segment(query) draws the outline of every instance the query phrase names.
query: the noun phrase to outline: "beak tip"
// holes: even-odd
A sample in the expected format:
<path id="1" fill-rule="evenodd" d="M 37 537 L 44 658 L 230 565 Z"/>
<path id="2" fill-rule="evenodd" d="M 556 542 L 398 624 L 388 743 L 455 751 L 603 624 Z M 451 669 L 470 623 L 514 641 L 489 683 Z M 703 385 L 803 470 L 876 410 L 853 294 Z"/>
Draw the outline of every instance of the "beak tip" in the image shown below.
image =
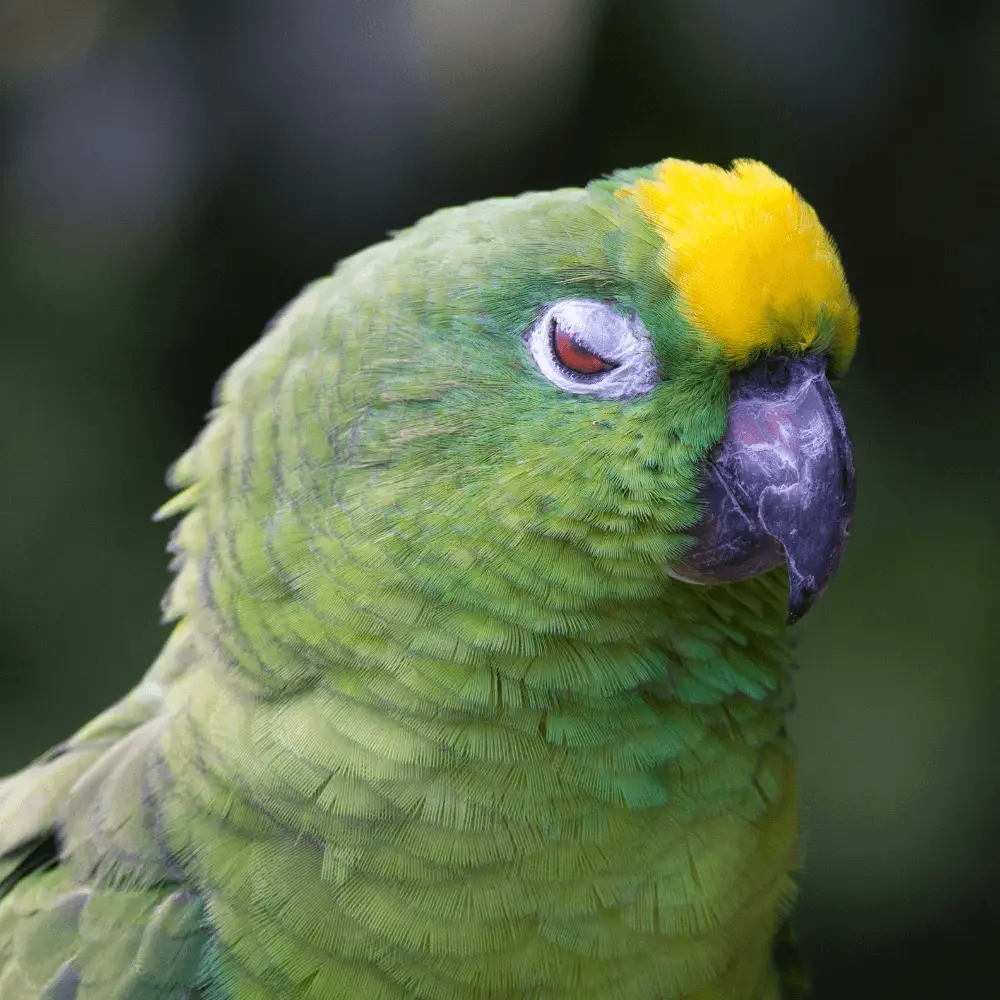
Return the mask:
<path id="1" fill-rule="evenodd" d="M 786 626 L 792 626 L 802 619 L 809 609 L 809 605 L 801 606 L 793 606 L 790 602 L 786 617 Z"/>
<path id="2" fill-rule="evenodd" d="M 801 581 L 796 579 L 794 574 L 790 572 L 789 591 L 786 619 L 786 625 L 792 626 L 802 619 L 820 596 L 822 589 L 814 586 L 803 585 Z"/>

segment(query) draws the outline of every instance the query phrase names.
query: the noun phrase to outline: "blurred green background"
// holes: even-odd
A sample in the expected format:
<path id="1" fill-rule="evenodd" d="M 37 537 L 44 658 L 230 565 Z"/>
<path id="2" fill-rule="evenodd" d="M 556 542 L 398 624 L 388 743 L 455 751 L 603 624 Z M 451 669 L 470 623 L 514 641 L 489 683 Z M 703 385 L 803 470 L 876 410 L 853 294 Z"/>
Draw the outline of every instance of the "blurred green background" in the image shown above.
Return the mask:
<path id="1" fill-rule="evenodd" d="M 339 259 L 445 203 L 569 184 L 669 155 L 726 163 L 735 156 L 760 157 L 799 186 L 838 240 L 863 317 L 860 354 L 842 395 L 856 450 L 860 489 L 855 535 L 839 580 L 802 627 L 798 715 L 808 857 L 798 918 L 821 998 L 996 996 L 995 933 L 1000 913 L 1000 635 L 995 293 L 1000 243 L 1000 5 L 952 0 L 677 0 L 284 0 L 280 3 L 0 0 L 0 772 L 18 767 L 87 719 L 137 680 L 164 638 L 156 604 L 167 583 L 164 528 L 148 516 L 168 496 L 162 473 L 199 429 L 215 379 L 299 288 Z"/>

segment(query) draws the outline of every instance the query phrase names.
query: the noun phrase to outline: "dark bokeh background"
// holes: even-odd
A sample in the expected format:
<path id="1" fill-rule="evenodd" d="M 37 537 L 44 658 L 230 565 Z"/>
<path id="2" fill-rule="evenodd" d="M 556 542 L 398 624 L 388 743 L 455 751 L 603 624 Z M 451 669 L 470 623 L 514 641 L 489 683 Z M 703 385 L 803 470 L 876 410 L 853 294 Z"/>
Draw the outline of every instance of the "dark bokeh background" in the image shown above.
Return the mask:
<path id="1" fill-rule="evenodd" d="M 801 745 L 808 855 L 798 919 L 822 998 L 996 996 L 995 925 L 1000 907 L 1000 663 L 996 362 L 1000 139 L 1000 6 L 959 0 L 675 0 L 284 0 L 280 3 L 0 0 L 0 772 L 18 766 L 74 728 L 136 681 L 164 638 L 156 603 L 167 582 L 164 527 L 148 517 L 167 496 L 162 472 L 199 429 L 216 375 L 256 337 L 274 310 L 338 259 L 445 203 L 569 184 L 669 155 L 726 163 L 735 156 L 761 157 L 802 189 L 838 240 L 863 315 L 859 359 L 842 392 L 861 478 L 855 538 L 838 582 L 800 630 L 803 662 L 795 730 Z"/>

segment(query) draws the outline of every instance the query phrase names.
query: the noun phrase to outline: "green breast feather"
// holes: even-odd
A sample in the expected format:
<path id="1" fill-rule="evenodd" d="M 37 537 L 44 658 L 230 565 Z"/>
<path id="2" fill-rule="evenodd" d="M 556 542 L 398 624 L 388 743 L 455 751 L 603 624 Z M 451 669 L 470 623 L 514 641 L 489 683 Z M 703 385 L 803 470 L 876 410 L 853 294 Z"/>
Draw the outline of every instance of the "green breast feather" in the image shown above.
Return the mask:
<path id="1" fill-rule="evenodd" d="M 224 377 L 209 425 L 171 472 L 176 577 L 163 606 L 174 631 L 135 690 L 61 746 L 0 784 L 0 1000 L 792 1000 L 806 989 L 784 921 L 792 900 L 797 837 L 795 765 L 782 720 L 791 703 L 787 623 L 820 594 L 840 559 L 853 503 L 850 450 L 824 370 L 847 368 L 858 323 L 832 243 L 818 224 L 796 243 L 780 233 L 814 224 L 809 205 L 759 163 L 727 171 L 670 161 L 575 188 L 442 210 L 310 284 Z M 690 276 L 696 260 L 726 268 L 726 286 Z M 720 294 L 746 304 L 746 332 Z"/>

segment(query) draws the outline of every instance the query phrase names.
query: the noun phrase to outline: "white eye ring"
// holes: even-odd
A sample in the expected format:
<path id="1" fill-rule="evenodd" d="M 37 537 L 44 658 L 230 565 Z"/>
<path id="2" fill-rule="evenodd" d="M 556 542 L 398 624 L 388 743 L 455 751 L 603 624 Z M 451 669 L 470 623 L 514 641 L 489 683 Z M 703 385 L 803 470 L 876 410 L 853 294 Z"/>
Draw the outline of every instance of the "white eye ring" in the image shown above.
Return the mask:
<path id="1" fill-rule="evenodd" d="M 555 386 L 569 393 L 612 399 L 629 399 L 648 394 L 659 381 L 650 335 L 636 314 L 623 312 L 617 307 L 608 303 L 585 299 L 563 299 L 548 306 L 524 336 L 525 343 L 540 372 Z M 568 333 L 575 344 L 613 366 L 607 370 L 590 374 L 574 371 L 561 362 L 555 353 L 554 336 L 555 331 Z"/>

